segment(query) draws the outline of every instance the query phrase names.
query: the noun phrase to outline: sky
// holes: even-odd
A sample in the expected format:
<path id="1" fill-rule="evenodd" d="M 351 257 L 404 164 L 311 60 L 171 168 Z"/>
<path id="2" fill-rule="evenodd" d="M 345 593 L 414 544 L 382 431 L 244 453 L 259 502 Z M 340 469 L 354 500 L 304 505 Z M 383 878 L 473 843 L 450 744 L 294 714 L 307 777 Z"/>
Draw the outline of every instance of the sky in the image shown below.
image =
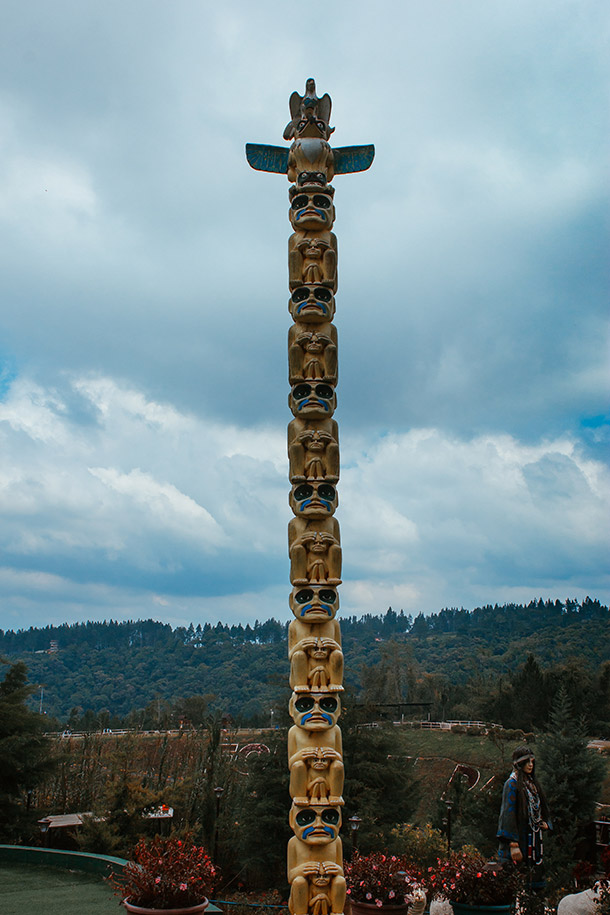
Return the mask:
<path id="1" fill-rule="evenodd" d="M 287 424 L 288 182 L 283 176 L 252 171 L 244 158 L 245 142 L 282 144 L 290 94 L 312 76 L 333 101 L 334 146 L 375 143 L 376 159 L 368 172 L 334 178 L 339 264 L 337 307 L 340 371 L 338 404 L 342 465 L 338 509 L 343 551 L 342 613 L 423 612 L 537 598 L 610 598 L 608 567 L 609 470 L 608 463 L 608 5 L 594 0 L 337 0 L 296 5 L 247 0 L 3 0 L 0 20 L 0 629 L 88 620 L 154 618 L 176 625 L 289 618 Z"/>

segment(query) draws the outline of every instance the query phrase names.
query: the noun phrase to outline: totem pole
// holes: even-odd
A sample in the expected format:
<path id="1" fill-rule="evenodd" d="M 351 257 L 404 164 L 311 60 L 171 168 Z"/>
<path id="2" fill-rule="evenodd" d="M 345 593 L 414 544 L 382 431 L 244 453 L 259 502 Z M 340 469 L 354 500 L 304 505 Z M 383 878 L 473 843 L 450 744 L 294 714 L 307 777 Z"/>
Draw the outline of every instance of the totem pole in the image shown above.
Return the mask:
<path id="1" fill-rule="evenodd" d="M 291 807 L 288 821 L 294 833 L 288 844 L 289 911 L 294 915 L 342 915 L 346 898 L 340 830 L 344 773 L 341 734 L 337 721 L 341 712 L 340 695 L 343 689 L 343 660 L 339 622 L 335 618 L 339 605 L 338 587 L 341 583 L 341 550 L 339 525 L 334 516 L 338 501 L 339 459 L 338 425 L 334 418 L 338 372 L 337 331 L 333 323 L 337 285 L 337 240 L 332 230 L 335 217 L 333 176 L 366 170 L 373 162 L 374 146 L 331 148 L 328 141 L 334 128 L 330 127 L 331 100 L 328 94 L 318 98 L 314 80 L 307 79 L 304 97 L 293 91 L 289 101 L 291 118 L 284 132 L 284 139 L 293 141 L 290 148 L 246 144 L 247 162 L 257 170 L 286 174 L 291 183 L 289 216 L 293 231 L 289 241 L 289 310 L 294 323 L 288 332 L 289 406 L 294 418 L 288 426 L 290 505 L 295 516 L 288 525 L 291 591 L 289 603 L 295 618 L 289 627 L 290 685 L 293 691 L 288 710 L 294 722 L 288 736 Z"/>

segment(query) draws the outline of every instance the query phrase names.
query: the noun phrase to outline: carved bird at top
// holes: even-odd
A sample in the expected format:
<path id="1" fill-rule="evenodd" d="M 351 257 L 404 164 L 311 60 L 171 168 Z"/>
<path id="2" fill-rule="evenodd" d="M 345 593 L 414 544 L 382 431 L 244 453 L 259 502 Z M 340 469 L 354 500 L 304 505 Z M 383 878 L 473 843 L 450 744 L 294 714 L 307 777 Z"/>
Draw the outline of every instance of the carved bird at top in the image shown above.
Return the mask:
<path id="1" fill-rule="evenodd" d="M 289 103 L 291 118 L 284 131 L 283 135 L 284 139 L 289 140 L 299 137 L 311 137 L 328 139 L 334 130 L 329 124 L 331 113 L 331 97 L 326 93 L 320 99 L 316 93 L 315 81 L 312 77 L 306 80 L 305 93 L 302 97 L 296 90 L 290 97 Z"/>

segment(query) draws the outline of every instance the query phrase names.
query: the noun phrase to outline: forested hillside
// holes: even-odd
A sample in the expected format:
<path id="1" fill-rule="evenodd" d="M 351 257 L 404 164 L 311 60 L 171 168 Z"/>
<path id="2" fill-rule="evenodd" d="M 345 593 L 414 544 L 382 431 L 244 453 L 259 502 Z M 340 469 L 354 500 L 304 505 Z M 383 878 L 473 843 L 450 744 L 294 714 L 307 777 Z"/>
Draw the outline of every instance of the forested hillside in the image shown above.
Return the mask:
<path id="1" fill-rule="evenodd" d="M 607 607 L 588 598 L 579 604 L 575 600 L 487 606 L 473 610 L 449 609 L 416 618 L 389 609 L 385 615 L 342 618 L 343 643 L 347 661 L 347 687 L 352 703 L 369 707 L 371 716 L 379 704 L 426 702 L 432 717 L 485 717 L 511 727 L 542 726 L 559 682 L 566 682 L 572 698 L 589 716 L 591 727 L 600 731 L 609 726 L 608 693 L 610 686 L 610 615 Z M 64 723 L 93 727 L 120 721 L 143 727 L 167 726 L 182 717 L 197 723 L 210 704 L 239 723 L 268 724 L 282 721 L 287 689 L 286 625 L 272 620 L 250 626 L 217 624 L 173 629 L 164 623 L 151 621 L 87 623 L 0 633 L 0 656 L 26 661 L 31 682 L 44 686 L 44 710 Z M 57 643 L 57 651 L 49 651 L 52 641 Z"/>

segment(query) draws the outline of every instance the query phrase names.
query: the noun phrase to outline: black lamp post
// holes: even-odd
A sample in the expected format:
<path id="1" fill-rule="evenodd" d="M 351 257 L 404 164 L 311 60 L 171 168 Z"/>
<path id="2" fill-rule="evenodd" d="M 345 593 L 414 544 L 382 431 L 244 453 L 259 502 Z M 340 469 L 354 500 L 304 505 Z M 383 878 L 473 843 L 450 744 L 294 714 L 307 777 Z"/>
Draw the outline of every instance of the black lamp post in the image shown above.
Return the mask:
<path id="1" fill-rule="evenodd" d="M 348 819 L 352 830 L 352 854 L 355 855 L 357 851 L 357 842 L 358 830 L 362 821 L 361 818 L 356 815 L 354 815 Z"/>
<path id="2" fill-rule="evenodd" d="M 218 840 L 218 828 L 220 804 L 221 797 L 224 791 L 223 786 L 218 786 L 213 789 L 216 797 L 216 812 L 215 825 L 214 848 L 214 864 L 217 864 Z"/>
<path id="3" fill-rule="evenodd" d="M 446 815 L 443 819 L 443 826 L 445 827 L 445 831 L 447 840 L 447 849 L 450 853 L 451 847 L 452 806 L 452 802 L 446 800 Z"/>

